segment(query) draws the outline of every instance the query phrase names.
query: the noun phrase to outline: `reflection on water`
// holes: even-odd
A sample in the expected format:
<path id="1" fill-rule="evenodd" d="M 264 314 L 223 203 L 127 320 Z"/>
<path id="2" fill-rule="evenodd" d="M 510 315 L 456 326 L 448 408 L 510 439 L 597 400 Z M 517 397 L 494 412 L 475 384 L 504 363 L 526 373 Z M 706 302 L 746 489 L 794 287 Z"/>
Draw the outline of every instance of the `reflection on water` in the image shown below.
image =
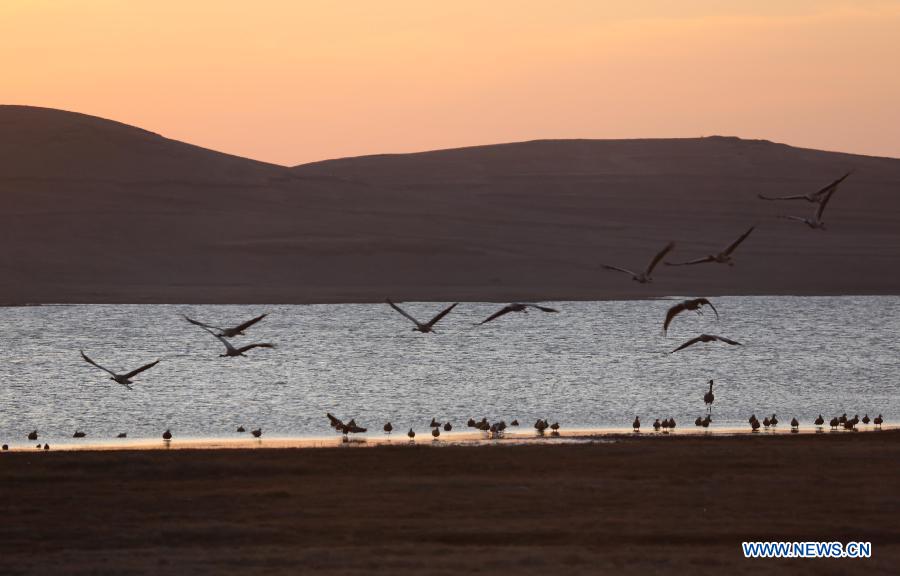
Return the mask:
<path id="1" fill-rule="evenodd" d="M 665 338 L 660 325 L 670 301 L 556 302 L 561 314 L 511 314 L 481 327 L 472 326 L 497 309 L 496 303 L 463 303 L 442 321 L 434 335 L 412 332 L 410 323 L 385 305 L 250 306 L 120 305 L 47 306 L 0 309 L 4 329 L 0 335 L 0 441 L 20 444 L 31 429 L 39 429 L 41 442 L 81 442 L 106 439 L 127 431 L 129 439 L 156 438 L 168 427 L 178 437 L 229 437 L 239 424 L 275 436 L 320 436 L 330 434 L 325 411 L 370 427 L 369 436 L 381 435 L 381 425 L 389 419 L 399 434 L 411 427 L 427 435 L 431 417 L 464 428 L 466 418 L 519 419 L 526 431 L 538 417 L 560 422 L 564 427 L 628 426 L 637 414 L 648 429 L 654 418 L 675 417 L 681 429 L 692 427 L 694 418 L 702 413 L 706 380 L 715 378 L 714 426 L 743 426 L 752 411 L 759 416 L 776 412 L 784 425 L 795 415 L 807 426 L 816 415 L 883 413 L 890 422 L 898 412 L 900 297 L 726 297 L 713 299 L 722 317 L 685 313 L 676 319 Z M 275 341 L 279 348 L 251 350 L 246 358 L 220 358 L 221 343 L 179 317 L 182 312 L 212 323 L 235 324 L 264 311 L 271 314 L 235 342 Z M 81 360 L 79 348 L 110 369 L 126 371 L 160 357 L 160 364 L 137 377 L 131 392 Z M 668 352 L 701 331 L 731 337 L 746 345 L 700 344 L 671 356 Z M 417 317 L 430 318 L 444 303 L 407 303 L 404 307 Z M 70 439 L 76 429 L 88 433 L 85 440 Z"/>

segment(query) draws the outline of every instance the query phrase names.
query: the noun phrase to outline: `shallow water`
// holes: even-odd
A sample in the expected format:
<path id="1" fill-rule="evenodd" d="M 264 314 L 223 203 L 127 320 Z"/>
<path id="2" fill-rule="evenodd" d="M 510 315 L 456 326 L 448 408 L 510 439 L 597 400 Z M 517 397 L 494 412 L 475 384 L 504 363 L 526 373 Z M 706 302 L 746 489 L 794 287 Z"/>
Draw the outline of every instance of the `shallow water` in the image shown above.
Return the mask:
<path id="1" fill-rule="evenodd" d="M 883 413 L 890 422 L 899 411 L 900 358 L 895 338 L 900 331 L 900 297 L 886 297 L 725 297 L 713 299 L 721 315 L 683 313 L 663 337 L 660 323 L 671 301 L 556 302 L 560 314 L 511 314 L 481 327 L 472 326 L 499 307 L 489 303 L 463 303 L 440 323 L 435 334 L 412 333 L 410 323 L 385 305 L 239 306 L 141 305 L 42 306 L 0 309 L 4 329 L 0 336 L 0 442 L 23 444 L 28 430 L 39 429 L 41 442 L 70 442 L 75 429 L 84 430 L 94 442 L 127 430 L 129 438 L 156 438 L 167 427 L 178 437 L 224 437 L 240 425 L 264 428 L 266 435 L 306 437 L 329 434 L 326 410 L 379 431 L 388 419 L 399 433 L 412 426 L 424 434 L 431 418 L 449 419 L 459 428 L 468 417 L 519 420 L 527 427 L 540 417 L 558 421 L 565 427 L 623 427 L 639 414 L 647 427 L 655 417 L 673 417 L 685 428 L 703 411 L 707 379 L 716 379 L 713 428 L 744 425 L 748 416 L 777 413 L 784 426 L 795 415 L 808 426 L 816 415 Z M 265 311 L 270 315 L 235 342 L 272 341 L 279 346 L 273 350 L 255 349 L 243 358 L 219 358 L 222 347 L 212 336 L 180 319 L 182 312 L 214 324 L 235 324 Z M 80 360 L 79 349 L 110 368 L 126 371 L 161 357 L 160 364 L 137 377 L 132 391 L 110 381 L 106 374 Z M 731 337 L 745 345 L 700 344 L 672 355 L 667 352 L 701 331 Z M 442 309 L 439 303 L 408 303 L 403 307 L 424 320 Z"/>

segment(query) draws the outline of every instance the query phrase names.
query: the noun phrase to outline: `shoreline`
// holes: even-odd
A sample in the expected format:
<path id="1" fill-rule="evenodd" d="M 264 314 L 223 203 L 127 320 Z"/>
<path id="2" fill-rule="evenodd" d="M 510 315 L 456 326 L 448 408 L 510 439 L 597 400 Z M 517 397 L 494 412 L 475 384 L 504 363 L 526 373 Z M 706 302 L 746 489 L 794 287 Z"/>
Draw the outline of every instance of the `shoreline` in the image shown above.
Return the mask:
<path id="1" fill-rule="evenodd" d="M 655 439 L 696 438 L 720 439 L 750 437 L 836 436 L 880 433 L 896 435 L 900 430 L 900 424 L 885 423 L 879 430 L 872 425 L 861 425 L 854 431 L 840 429 L 831 431 L 826 424 L 820 431 L 808 425 L 793 433 L 788 424 L 773 430 L 750 431 L 745 427 L 724 427 L 712 429 L 699 429 L 692 425 L 672 432 L 657 432 L 645 424 L 637 434 L 630 428 L 583 428 L 565 429 L 556 434 L 539 435 L 532 431 L 507 432 L 502 438 L 489 438 L 484 433 L 471 431 L 443 432 L 437 440 L 428 431 L 418 432 L 414 440 L 408 439 L 405 433 L 399 432 L 390 436 L 363 436 L 346 439 L 336 435 L 300 437 L 276 436 L 258 438 L 210 437 L 175 437 L 169 441 L 151 438 L 117 439 L 77 442 L 68 439 L 63 443 L 50 444 L 50 451 L 63 452 L 130 452 L 184 450 L 208 451 L 225 450 L 241 451 L 250 450 L 320 449 L 398 447 L 434 447 L 526 446 L 539 445 L 544 446 L 620 442 L 632 440 L 638 441 Z M 45 451 L 35 447 L 50 441 L 41 439 L 31 442 L 17 442 L 8 444 L 9 450 L 3 453 L 36 453 Z"/>

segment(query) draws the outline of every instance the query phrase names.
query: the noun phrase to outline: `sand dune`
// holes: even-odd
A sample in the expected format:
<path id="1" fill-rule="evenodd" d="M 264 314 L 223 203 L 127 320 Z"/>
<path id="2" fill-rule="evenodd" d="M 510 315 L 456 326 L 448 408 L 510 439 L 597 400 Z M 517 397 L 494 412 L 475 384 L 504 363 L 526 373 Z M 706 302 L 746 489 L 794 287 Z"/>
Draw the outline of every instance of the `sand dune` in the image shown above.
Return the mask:
<path id="1" fill-rule="evenodd" d="M 253 302 L 278 303 L 378 301 L 388 294 L 397 299 L 438 300 L 590 299 L 682 294 L 787 294 L 900 293 L 900 160 L 802 149 L 769 142 L 716 137 L 694 139 L 537 141 L 412 154 L 371 156 L 328 161 L 288 168 L 213 152 L 115 122 L 63 111 L 0 105 L 0 220 L 4 249 L 0 258 L 0 303 L 85 302 Z M 638 285 L 624 276 L 598 269 L 601 262 L 639 268 L 668 240 L 679 242 L 673 259 L 692 258 L 721 248 L 754 222 L 759 228 L 739 251 L 737 267 L 659 268 L 654 285 Z M 814 231 L 776 216 L 811 212 L 806 203 L 768 203 L 756 199 L 756 193 L 779 194 L 813 191 L 850 168 L 857 170 L 833 199 L 826 215 L 829 231 Z"/>

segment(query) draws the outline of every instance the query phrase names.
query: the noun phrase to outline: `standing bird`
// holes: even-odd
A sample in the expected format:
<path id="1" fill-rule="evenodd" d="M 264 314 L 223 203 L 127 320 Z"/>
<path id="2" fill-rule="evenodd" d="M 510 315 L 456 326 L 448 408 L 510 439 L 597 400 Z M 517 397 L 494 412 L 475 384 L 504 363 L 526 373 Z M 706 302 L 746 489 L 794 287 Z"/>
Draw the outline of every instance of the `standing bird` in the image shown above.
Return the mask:
<path id="1" fill-rule="evenodd" d="M 825 422 L 823 417 L 820 413 L 817 418 L 816 418 L 814 422 L 815 426 L 819 429 L 821 429 Z"/>
<path id="2" fill-rule="evenodd" d="M 712 416 L 708 415 L 702 420 L 701 424 L 703 428 L 708 428 L 712 422 L 711 417 Z"/>
<path id="3" fill-rule="evenodd" d="M 774 412 L 770 419 L 770 423 L 773 428 L 777 426 L 778 422 L 776 415 L 775 416 Z"/>
<path id="4" fill-rule="evenodd" d="M 82 350 L 81 355 L 84 360 L 94 366 L 110 374 L 111 378 L 110 379 L 122 385 L 131 391 L 132 389 L 130 385 L 134 383 L 130 379 L 144 371 L 158 364 L 160 360 L 152 362 L 125 374 L 118 374 L 100 365 L 88 357 L 86 355 Z"/>
<path id="5" fill-rule="evenodd" d="M 881 428 L 883 423 L 883 419 L 881 414 L 879 414 L 873 421 L 874 424 L 876 428 L 880 429 Z"/>
<path id="6" fill-rule="evenodd" d="M 827 193 L 824 197 L 818 204 L 812 218 L 807 218 L 796 216 L 783 216 L 782 218 L 801 222 L 813 229 L 825 230 L 825 224 L 823 218 L 823 214 L 826 206 L 834 193 L 834 188 L 831 192 Z"/>
<path id="7" fill-rule="evenodd" d="M 558 422 L 555 422 L 549 426 L 552 431 L 552 434 L 558 434 L 559 432 L 560 426 Z"/>
<path id="8" fill-rule="evenodd" d="M 640 431 L 641 423 L 638 416 L 636 416 L 634 420 L 632 425 L 633 427 L 633 431 L 636 432 L 636 433 Z"/>
<path id="9" fill-rule="evenodd" d="M 406 435 L 412 440 L 414 439 L 416 434 L 411 427 Z"/>
<path id="10" fill-rule="evenodd" d="M 558 310 L 551 308 L 542 306 L 535 304 L 512 303 L 504 307 L 487 318 L 477 325 L 481 325 L 492 321 L 510 312 L 520 312 L 527 313 L 528 307 L 549 313 L 557 313 Z"/>
<path id="11" fill-rule="evenodd" d="M 767 431 L 771 423 L 769 417 L 765 417 L 763 421 L 763 426 L 764 426 Z"/>
<path id="12" fill-rule="evenodd" d="M 512 426 L 518 427 L 519 425 L 519 423 L 517 419 L 515 419 L 509 424 Z"/>
<path id="13" fill-rule="evenodd" d="M 693 265 L 698 264 L 712 262 L 733 266 L 732 253 L 750 234 L 754 230 L 755 226 L 751 226 L 748 230 L 729 246 L 719 253 L 708 255 L 704 257 L 689 261 L 678 263 L 665 262 L 666 265 L 675 266 Z"/>
<path id="14" fill-rule="evenodd" d="M 829 422 L 831 430 L 834 431 L 836 430 L 840 423 L 840 422 L 839 418 L 835 417 L 833 417 Z"/>
<path id="15" fill-rule="evenodd" d="M 166 429 L 162 436 L 162 438 L 166 441 L 168 441 L 172 439 L 172 434 L 169 429 Z"/>
<path id="16" fill-rule="evenodd" d="M 27 435 L 27 439 L 31 441 L 39 439 L 38 438 L 38 434 L 37 430 L 34 430 Z"/>
<path id="17" fill-rule="evenodd" d="M 389 421 L 383 426 L 383 430 L 385 434 L 390 435 L 393 429 L 392 425 Z"/>
<path id="18" fill-rule="evenodd" d="M 686 300 L 669 308 L 664 321 L 663 330 L 665 335 L 670 324 L 675 317 L 682 312 L 687 310 L 696 311 L 698 315 L 702 314 L 701 308 L 705 305 L 709 306 L 714 312 L 717 320 L 720 319 L 716 309 L 708 299 L 704 298 L 698 298 Z"/>
<path id="19" fill-rule="evenodd" d="M 791 425 L 791 431 L 794 432 L 798 432 L 799 430 L 799 421 L 795 418 L 797 417 L 793 417 L 790 423 Z"/>
<path id="20" fill-rule="evenodd" d="M 263 314 L 237 326 L 230 328 L 224 328 L 211 325 L 192 319 L 185 315 L 182 316 L 190 323 L 208 330 L 216 330 L 218 335 L 225 338 L 232 338 L 238 336 L 244 335 L 244 330 L 250 327 L 265 318 L 268 314 Z"/>
<path id="21" fill-rule="evenodd" d="M 449 421 L 444 424 L 443 428 L 445 432 L 450 432 L 452 429 L 452 425 Z"/>
<path id="22" fill-rule="evenodd" d="M 694 426 L 701 427 L 702 425 L 702 417 L 698 416 L 695 420 L 694 424 L 696 425 Z"/>
<path id="23" fill-rule="evenodd" d="M 436 428 L 441 426 L 441 423 L 435 420 L 437 419 L 433 418 L 432 419 L 429 426 L 432 428 Z"/>
<path id="24" fill-rule="evenodd" d="M 685 342 L 669 353 L 671 354 L 691 346 L 699 342 L 707 343 L 709 342 L 720 341 L 730 345 L 742 345 L 741 343 L 727 338 L 715 335 L 701 334 L 701 335 Z"/>
<path id="25" fill-rule="evenodd" d="M 705 404 L 707 408 L 707 413 L 711 415 L 711 407 L 714 401 L 715 397 L 713 391 L 713 386 L 714 382 L 711 378 L 708 383 L 709 385 L 709 390 L 704 395 L 703 399 Z"/>
<path id="26" fill-rule="evenodd" d="M 862 419 L 862 421 L 864 425 L 868 425 L 870 423 L 870 419 L 866 413 Z"/>
<path id="27" fill-rule="evenodd" d="M 255 438 L 260 438 L 262 434 L 262 432 L 261 428 L 257 428 L 259 429 L 252 430 L 251 433 Z"/>
<path id="28" fill-rule="evenodd" d="M 635 272 L 631 270 L 609 265 L 601 265 L 603 269 L 621 272 L 631 276 L 632 280 L 642 284 L 652 282 L 651 273 L 657 265 L 675 246 L 675 242 L 670 242 L 659 252 L 655 256 L 648 264 L 646 268 L 643 272 Z"/>
<path id="29" fill-rule="evenodd" d="M 246 430 L 242 425 L 237 427 L 236 432 L 240 433 L 244 433 Z"/>
<path id="30" fill-rule="evenodd" d="M 440 435 L 440 428 L 433 428 L 431 433 L 435 441 L 436 440 L 437 440 Z"/>
<path id="31" fill-rule="evenodd" d="M 822 202 L 824 198 L 835 190 L 848 176 L 852 174 L 852 170 L 847 172 L 839 178 L 818 191 L 801 195 L 797 195 L 774 197 L 768 197 L 762 194 L 758 194 L 758 198 L 766 200 L 805 200 L 812 203 L 818 203 Z"/>
<path id="32" fill-rule="evenodd" d="M 390 299 L 386 299 L 386 301 L 392 308 L 411 321 L 417 326 L 411 330 L 423 333 L 428 333 L 433 332 L 433 328 L 439 321 L 456 307 L 459 303 L 454 303 L 443 310 L 426 323 L 421 323 L 390 300 Z"/>
<path id="33" fill-rule="evenodd" d="M 219 357 L 232 357 L 245 356 L 245 352 L 255 348 L 275 348 L 275 345 L 270 343 L 256 343 L 243 346 L 236 348 L 225 338 L 206 328 L 202 328 L 220 341 L 225 346 L 226 350 L 225 354 L 220 354 Z"/>
<path id="34" fill-rule="evenodd" d="M 659 419 L 657 418 L 656 418 L 653 424 L 653 427 L 655 431 L 659 432 L 661 427 L 661 423 Z"/>
<path id="35" fill-rule="evenodd" d="M 669 425 L 670 431 L 674 431 L 674 430 L 676 427 L 676 422 L 674 418 L 672 417 L 673 418 L 669 418 Z"/>

